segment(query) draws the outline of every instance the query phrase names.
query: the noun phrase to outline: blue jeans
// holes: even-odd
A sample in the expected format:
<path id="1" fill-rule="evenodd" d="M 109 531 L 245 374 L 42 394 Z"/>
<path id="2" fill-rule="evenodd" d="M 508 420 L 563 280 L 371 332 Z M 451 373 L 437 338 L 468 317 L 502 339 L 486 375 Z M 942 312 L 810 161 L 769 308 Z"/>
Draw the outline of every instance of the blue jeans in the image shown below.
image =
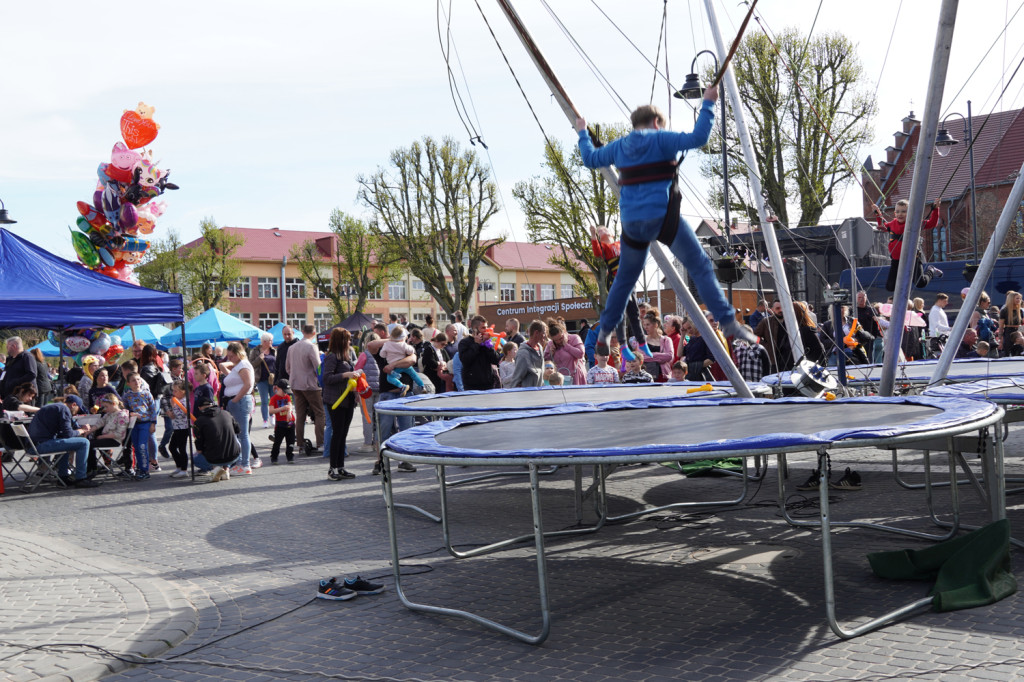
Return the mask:
<path id="1" fill-rule="evenodd" d="M 196 452 L 193 456 L 193 461 L 196 468 L 201 471 L 208 471 L 212 469 L 216 466 L 230 467 L 239 462 L 239 458 L 233 461 L 225 464 L 219 464 L 215 465 L 208 462 L 205 458 L 202 453 Z"/>
<path id="2" fill-rule="evenodd" d="M 261 381 L 256 383 L 256 387 L 260 397 L 261 412 L 264 423 L 268 421 L 270 417 L 269 410 L 270 388 L 268 381 Z"/>
<path id="3" fill-rule="evenodd" d="M 63 453 L 56 460 L 55 468 L 60 478 L 66 478 L 68 470 L 69 451 L 75 453 L 75 480 L 85 479 L 87 475 L 88 457 L 90 446 L 88 439 L 80 437 L 47 440 L 36 445 L 36 452 L 41 455 L 59 452 Z"/>
<path id="4" fill-rule="evenodd" d="M 326 417 L 325 421 L 323 447 L 323 458 L 330 458 L 330 445 L 333 432 L 332 422 L 330 416 L 331 406 L 325 403 L 324 404 L 324 412 Z"/>
<path id="5" fill-rule="evenodd" d="M 397 418 L 397 431 L 403 431 L 412 427 L 413 423 L 413 416 L 404 416 L 396 417 L 389 415 L 378 414 L 377 417 L 380 421 L 380 445 L 395 432 L 394 424 Z M 390 400 L 397 399 L 401 397 L 400 393 L 392 392 L 381 392 L 377 400 L 377 404 Z"/>
<path id="6" fill-rule="evenodd" d="M 735 311 L 726 298 L 715 276 L 712 262 L 700 245 L 693 231 L 681 215 L 677 232 L 670 249 L 683 265 L 696 284 L 698 294 L 718 322 L 722 324 L 735 317 Z M 603 336 L 613 332 L 623 320 L 626 304 L 645 265 L 649 248 L 637 249 L 621 241 L 619 266 L 600 319 L 600 325 Z M 622 227 L 623 234 L 638 242 L 656 241 L 664 219 L 660 218 L 650 220 L 625 222 Z"/>
<path id="7" fill-rule="evenodd" d="M 169 418 L 163 416 L 164 429 L 164 433 L 159 443 L 160 447 L 166 448 L 170 442 L 173 434 L 173 421 Z"/>
<path id="8" fill-rule="evenodd" d="M 155 461 L 157 457 L 157 443 L 154 431 L 150 436 L 149 441 L 149 449 L 148 451 L 150 459 Z M 154 396 L 154 401 L 156 405 L 156 413 L 160 414 L 161 397 Z"/>
<path id="9" fill-rule="evenodd" d="M 131 438 L 134 450 L 136 473 L 148 473 L 150 464 L 150 460 L 155 454 L 155 450 L 150 450 L 150 442 L 156 440 L 150 432 L 151 422 L 137 422 L 131 433 Z"/>
<path id="10" fill-rule="evenodd" d="M 234 402 L 234 397 L 228 401 L 228 411 L 239 425 L 240 431 L 238 436 L 241 452 L 239 464 L 244 468 L 250 466 L 250 450 L 249 419 L 254 403 L 251 394 L 243 397 L 238 402 Z"/>

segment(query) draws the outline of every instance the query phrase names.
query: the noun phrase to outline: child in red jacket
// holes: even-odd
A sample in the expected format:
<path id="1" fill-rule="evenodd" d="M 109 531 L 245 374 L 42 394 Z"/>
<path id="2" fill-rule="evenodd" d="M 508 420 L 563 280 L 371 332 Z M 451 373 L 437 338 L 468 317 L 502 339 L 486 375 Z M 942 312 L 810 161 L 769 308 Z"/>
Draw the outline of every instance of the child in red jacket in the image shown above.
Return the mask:
<path id="1" fill-rule="evenodd" d="M 590 227 L 592 247 L 595 256 L 604 260 L 607 266 L 607 289 L 610 290 L 618 269 L 620 253 L 620 243 L 612 240 L 610 231 L 604 226 Z M 629 324 L 631 333 L 636 340 L 637 348 L 649 358 L 652 354 L 646 344 L 646 337 L 639 316 L 639 309 L 634 295 L 630 294 L 626 302 L 625 319 Z M 619 328 L 615 330 L 624 359 L 628 361 L 633 359 L 633 354 L 626 340 L 623 325 L 620 324 Z"/>
<path id="2" fill-rule="evenodd" d="M 891 258 L 891 264 L 885 288 L 892 293 L 895 289 L 898 267 L 901 254 L 905 224 L 909 203 L 905 200 L 899 200 L 895 207 L 895 218 L 889 222 L 885 222 L 880 208 L 876 203 L 873 207 L 877 220 L 879 231 L 884 231 L 890 233 L 890 240 L 888 246 Z M 924 288 L 933 277 L 941 278 L 943 274 L 941 270 L 924 262 L 922 253 L 917 249 L 915 244 L 916 255 L 914 264 L 913 279 L 917 288 Z M 939 208 L 933 202 L 929 216 L 922 225 L 923 230 L 935 229 L 939 222 Z"/>

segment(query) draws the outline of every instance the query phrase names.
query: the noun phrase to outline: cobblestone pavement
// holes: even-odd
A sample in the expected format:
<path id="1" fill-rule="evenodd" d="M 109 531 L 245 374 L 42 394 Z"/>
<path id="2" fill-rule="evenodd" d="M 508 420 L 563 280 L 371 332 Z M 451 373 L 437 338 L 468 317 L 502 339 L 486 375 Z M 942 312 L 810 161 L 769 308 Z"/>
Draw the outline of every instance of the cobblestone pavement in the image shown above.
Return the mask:
<path id="1" fill-rule="evenodd" d="M 413 612 L 400 604 L 390 572 L 385 508 L 370 454 L 356 454 L 347 465 L 358 477 L 342 483 L 326 479 L 326 460 L 308 457 L 215 484 L 169 479 L 166 469 L 143 483 L 106 482 L 101 488 L 0 496 L 0 677 L 13 680 L 62 679 L 270 680 L 351 679 L 384 680 L 771 680 L 1018 680 L 1024 667 L 1024 617 L 1017 594 L 989 607 L 947 613 L 925 612 L 850 641 L 837 639 L 825 622 L 820 535 L 785 523 L 776 504 L 776 467 L 773 460 L 764 482 L 751 484 L 743 504 L 714 511 L 666 511 L 547 543 L 552 632 L 544 644 L 532 647 L 464 620 Z M 440 526 L 409 510 L 398 510 L 404 588 L 412 600 L 472 610 L 529 633 L 540 629 L 536 568 L 531 544 L 460 561 L 443 552 Z M 927 584 L 882 581 L 871 574 L 864 555 L 871 551 L 926 546 L 919 540 L 874 531 L 843 529 L 833 535 L 838 611 L 842 623 L 856 623 L 927 594 Z M 864 490 L 832 492 L 832 519 L 885 520 L 932 533 L 923 493 L 896 486 L 887 452 L 865 449 L 833 452 L 834 478 L 850 465 L 863 477 Z M 451 489 L 453 542 L 463 548 L 530 531 L 529 498 L 524 477 L 507 477 Z M 727 499 L 739 495 L 739 478 L 685 478 L 662 466 L 621 467 L 608 481 L 612 515 L 670 502 Z M 543 479 L 545 528 L 558 529 L 574 525 L 571 472 L 563 469 Z M 339 603 L 313 599 L 319 578 L 358 575 L 384 583 L 388 591 Z M 434 471 L 422 466 L 418 472 L 394 474 L 397 501 L 438 510 Z M 82 647 L 32 648 L 73 642 L 151 657 L 148 664 L 134 667 Z M 791 493 L 791 514 L 817 518 L 816 494 Z M 814 462 L 809 456 L 790 457 L 790 486 L 805 480 Z M 967 522 L 981 522 L 979 498 L 965 485 L 960 491 Z M 1023 476 L 1020 435 L 1008 441 L 1008 474 Z M 921 480 L 922 453 L 909 450 L 901 462 L 908 479 Z M 1010 522 L 1021 520 L 1024 509 L 1010 496 Z M 948 509 L 948 489 L 935 494 L 936 508 Z M 266 456 L 268 431 L 256 430 L 256 442 Z M 457 468 L 448 472 L 455 479 L 471 471 Z M 1024 560 L 1013 554 L 1019 580 Z"/>

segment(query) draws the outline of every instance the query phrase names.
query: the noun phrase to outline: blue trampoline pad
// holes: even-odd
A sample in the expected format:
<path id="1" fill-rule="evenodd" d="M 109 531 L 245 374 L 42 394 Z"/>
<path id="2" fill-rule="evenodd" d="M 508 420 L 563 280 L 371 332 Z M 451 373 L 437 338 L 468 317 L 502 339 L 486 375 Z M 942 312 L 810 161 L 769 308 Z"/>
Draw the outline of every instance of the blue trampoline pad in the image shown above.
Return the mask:
<path id="1" fill-rule="evenodd" d="M 484 391 L 469 391 L 413 396 L 379 403 L 375 408 L 384 413 L 442 416 L 464 414 L 535 410 L 571 404 L 596 405 L 613 402 L 721 398 L 737 395 L 730 382 L 683 382 L 678 384 L 660 383 L 596 385 L 502 389 Z M 757 397 L 770 397 L 771 389 L 763 384 L 750 384 L 751 392 Z M 713 387 L 711 391 L 696 390 L 709 384 Z"/>
<path id="2" fill-rule="evenodd" d="M 989 360 L 976 358 L 955 360 L 951 363 L 946 379 L 953 382 L 971 381 L 981 379 L 1020 376 L 1024 375 L 1024 356 Z M 896 382 L 926 383 L 930 381 L 937 364 L 936 359 L 899 363 L 896 368 Z M 878 364 L 846 366 L 847 382 L 851 384 L 864 383 L 874 383 L 881 380 L 882 365 Z M 765 376 L 761 381 L 770 386 L 789 386 L 793 383 L 789 371 Z M 829 366 L 828 370 L 833 374 L 837 373 L 837 368 Z"/>
<path id="3" fill-rule="evenodd" d="M 1016 378 L 1007 377 L 1001 378 L 988 379 L 931 387 L 925 390 L 922 395 L 933 397 L 962 397 L 982 399 L 1007 404 L 1024 404 L 1024 377 Z"/>
<path id="4" fill-rule="evenodd" d="M 400 458 L 489 459 L 539 458 L 550 462 L 563 458 L 602 459 L 639 462 L 646 458 L 685 459 L 679 455 L 805 449 L 845 441 L 892 439 L 920 434 L 939 435 L 941 431 L 1000 417 L 1002 409 L 991 403 L 972 399 L 908 397 L 894 398 L 865 397 L 827 401 L 804 398 L 773 400 L 729 398 L 717 400 L 696 400 L 555 407 L 542 412 L 464 417 L 422 425 L 392 436 L 384 445 Z"/>

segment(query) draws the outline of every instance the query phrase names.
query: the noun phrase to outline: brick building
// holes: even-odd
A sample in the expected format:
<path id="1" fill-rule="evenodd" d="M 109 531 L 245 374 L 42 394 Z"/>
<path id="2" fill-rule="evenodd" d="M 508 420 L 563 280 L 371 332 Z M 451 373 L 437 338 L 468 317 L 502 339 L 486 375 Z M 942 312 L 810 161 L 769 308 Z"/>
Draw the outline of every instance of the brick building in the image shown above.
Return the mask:
<path id="1" fill-rule="evenodd" d="M 979 255 L 984 252 L 1024 159 L 1024 108 L 985 115 L 972 115 L 978 243 Z M 965 122 L 958 117 L 947 117 L 945 128 L 960 143 L 951 147 L 948 156 L 933 155 L 926 200 L 941 200 L 942 225 L 924 235 L 923 244 L 928 257 L 933 260 L 957 260 L 972 257 L 974 248 L 970 200 L 970 175 Z M 909 199 L 916 151 L 920 141 L 921 125 L 912 112 L 902 122 L 902 129 L 894 133 L 894 144 L 886 148 L 886 159 L 875 165 L 870 156 L 865 162 L 862 180 L 865 188 L 863 207 L 865 219 L 874 222 L 871 205 L 884 196 L 884 203 L 889 212 L 899 199 Z M 1018 206 L 1016 229 L 1011 229 L 1001 251 L 1002 256 L 1024 255 L 1024 210 Z"/>
<path id="2" fill-rule="evenodd" d="M 325 266 L 334 261 L 326 255 L 333 253 L 336 236 L 330 232 L 224 227 L 226 231 L 241 237 L 245 240 L 235 256 L 241 263 L 240 281 L 227 290 L 231 314 L 266 330 L 281 320 L 295 328 L 310 323 L 322 331 L 336 323 L 328 297 L 304 281 L 295 262 L 289 255 L 294 248 L 309 240 L 315 241 L 323 252 Z M 504 302 L 529 302 L 573 297 L 575 292 L 572 279 L 566 272 L 548 262 L 555 245 L 507 242 L 489 248 L 477 272 L 477 293 L 468 308 L 472 315 L 479 307 Z M 439 324 L 448 318 L 435 300 L 425 293 L 422 282 L 407 272 L 381 289 L 368 301 L 364 312 L 372 317 L 385 318 L 391 313 L 403 315 L 411 322 L 422 325 L 426 314 L 433 314 Z"/>

